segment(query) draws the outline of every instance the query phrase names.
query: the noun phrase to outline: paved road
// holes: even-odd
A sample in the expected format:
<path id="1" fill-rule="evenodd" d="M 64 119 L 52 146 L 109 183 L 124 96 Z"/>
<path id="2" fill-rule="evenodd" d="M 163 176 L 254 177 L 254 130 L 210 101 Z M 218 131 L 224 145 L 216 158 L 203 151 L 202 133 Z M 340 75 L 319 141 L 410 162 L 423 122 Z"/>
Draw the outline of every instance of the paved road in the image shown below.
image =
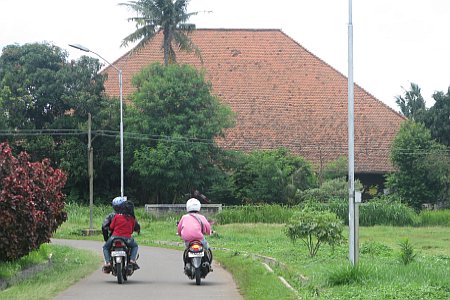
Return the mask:
<path id="1" fill-rule="evenodd" d="M 96 251 L 99 256 L 99 268 L 94 273 L 83 279 L 59 295 L 55 299 L 61 300 L 72 299 L 87 299 L 104 300 L 124 299 L 128 300 L 141 299 L 162 299 L 166 300 L 183 299 L 208 299 L 243 300 L 230 274 L 220 267 L 217 263 L 213 262 L 213 272 L 203 279 L 200 286 L 195 285 L 195 281 L 189 279 L 183 272 L 182 251 L 142 246 L 139 249 L 140 256 L 138 262 L 141 268 L 134 273 L 124 284 L 118 284 L 116 277 L 109 274 L 103 274 L 101 270 L 102 242 L 92 241 L 64 240 L 51 240 L 55 244 L 66 245 Z"/>

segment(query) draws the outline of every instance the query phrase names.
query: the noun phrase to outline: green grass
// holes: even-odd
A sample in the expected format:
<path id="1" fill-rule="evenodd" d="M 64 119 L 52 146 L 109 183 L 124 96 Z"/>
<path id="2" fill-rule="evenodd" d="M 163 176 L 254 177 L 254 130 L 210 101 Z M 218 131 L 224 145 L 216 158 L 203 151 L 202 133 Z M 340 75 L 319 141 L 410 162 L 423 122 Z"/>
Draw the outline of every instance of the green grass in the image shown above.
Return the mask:
<path id="1" fill-rule="evenodd" d="M 424 226 L 450 226 L 450 210 L 430 211 L 426 210 L 424 211 L 423 211 L 419 214 L 420 218 L 421 225 Z"/>
<path id="2" fill-rule="evenodd" d="M 208 239 L 212 247 L 229 250 L 216 250 L 216 259 L 232 273 L 245 299 L 290 299 L 294 294 L 275 277 L 282 276 L 295 288 L 302 299 L 450 299 L 450 278 L 448 274 L 450 267 L 450 227 L 443 226 L 423 227 L 404 227 L 382 226 L 361 227 L 359 232 L 360 250 L 359 264 L 361 268 L 354 270 L 350 267 L 348 256 L 348 244 L 343 244 L 333 249 L 326 245 L 322 246 L 315 258 L 309 257 L 306 247 L 300 243 L 293 244 L 283 232 L 284 224 L 245 223 L 220 225 L 216 223 L 214 227 L 216 233 Z M 175 234 L 178 215 L 157 220 L 145 214 L 143 208 L 137 208 L 136 213 L 142 226 L 141 235 L 135 237 L 140 245 L 158 245 L 156 241 L 165 241 L 180 242 L 179 237 Z M 69 219 L 56 233 L 57 238 L 82 238 L 78 232 L 89 225 L 89 208 L 72 205 L 68 207 Z M 416 254 L 414 261 L 405 266 L 399 260 L 401 253 L 400 241 L 408 239 Z M 280 264 L 272 266 L 276 274 L 268 272 L 258 260 L 247 254 L 256 254 L 275 258 Z M 95 208 L 94 219 L 94 228 L 100 228 L 103 219 L 110 211 L 109 207 Z M 83 238 L 101 240 L 101 235 Z M 348 237 L 346 229 L 343 236 Z M 284 295 L 277 298 L 273 295 Z"/>
<path id="3" fill-rule="evenodd" d="M 99 268 L 99 262 L 101 261 L 98 256 L 92 255 L 92 252 L 75 249 L 69 247 L 54 245 L 43 245 L 52 256 L 52 263 L 43 271 L 0 292 L 0 299 L 52 299 L 60 292 L 66 289 L 82 278 Z"/>
<path id="4" fill-rule="evenodd" d="M 48 262 L 49 257 L 51 253 L 50 245 L 44 244 L 37 250 L 33 251 L 27 255 L 15 261 L 11 262 L 0 262 L 0 278 L 5 280 L 9 279 L 22 270 L 28 267 Z"/>
<path id="5" fill-rule="evenodd" d="M 296 299 L 294 293 L 293 293 L 283 285 L 277 277 L 277 274 L 269 272 L 262 264 L 245 254 L 237 252 L 233 252 L 215 251 L 214 254 L 216 259 L 222 262 L 225 262 L 226 269 L 232 274 L 234 279 L 239 285 L 241 293 L 245 295 L 245 300 L 262 300 L 283 299 L 287 300 L 292 299 Z"/>

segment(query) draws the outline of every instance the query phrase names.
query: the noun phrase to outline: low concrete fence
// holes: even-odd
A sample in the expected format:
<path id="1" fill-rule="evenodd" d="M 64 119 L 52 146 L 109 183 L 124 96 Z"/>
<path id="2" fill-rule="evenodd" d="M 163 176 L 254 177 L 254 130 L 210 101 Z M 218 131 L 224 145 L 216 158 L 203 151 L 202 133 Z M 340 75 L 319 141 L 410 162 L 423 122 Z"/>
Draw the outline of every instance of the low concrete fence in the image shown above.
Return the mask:
<path id="1" fill-rule="evenodd" d="M 157 217 L 163 216 L 169 214 L 182 214 L 186 213 L 186 204 L 146 204 L 145 207 L 146 212 Z M 213 215 L 222 211 L 222 204 L 202 204 L 201 209 L 201 214 L 207 216 L 207 217 Z"/>

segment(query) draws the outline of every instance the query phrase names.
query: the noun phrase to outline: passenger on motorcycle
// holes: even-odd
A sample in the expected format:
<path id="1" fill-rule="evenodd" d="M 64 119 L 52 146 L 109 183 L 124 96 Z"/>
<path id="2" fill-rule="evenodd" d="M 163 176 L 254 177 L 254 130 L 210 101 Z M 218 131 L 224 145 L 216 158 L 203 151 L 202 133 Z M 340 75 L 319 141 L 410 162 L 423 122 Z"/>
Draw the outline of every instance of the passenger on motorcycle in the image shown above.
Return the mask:
<path id="1" fill-rule="evenodd" d="M 194 198 L 192 198 L 187 201 L 186 205 L 186 209 L 188 214 L 183 215 L 178 223 L 177 228 L 178 235 L 184 240 L 186 247 L 189 247 L 189 243 L 196 240 L 202 242 L 203 246 L 207 251 L 208 260 L 211 262 L 212 258 L 208 243 L 204 236 L 205 235 L 211 235 L 211 226 L 208 220 L 202 215 L 199 212 L 201 208 L 201 204 L 200 201 Z"/>
<path id="2" fill-rule="evenodd" d="M 132 237 L 133 231 L 140 232 L 140 226 L 134 215 L 134 209 L 129 209 L 131 203 L 127 201 L 125 197 L 117 197 L 112 200 L 112 205 L 114 212 L 108 215 L 105 219 L 102 225 L 102 231 L 105 242 L 103 247 L 104 261 L 103 272 L 108 274 L 111 270 L 111 266 L 110 262 L 111 258 L 110 253 L 110 249 L 114 238 L 122 238 L 131 249 L 130 264 L 135 270 L 139 268 L 136 262 L 138 251 L 138 245 Z"/>

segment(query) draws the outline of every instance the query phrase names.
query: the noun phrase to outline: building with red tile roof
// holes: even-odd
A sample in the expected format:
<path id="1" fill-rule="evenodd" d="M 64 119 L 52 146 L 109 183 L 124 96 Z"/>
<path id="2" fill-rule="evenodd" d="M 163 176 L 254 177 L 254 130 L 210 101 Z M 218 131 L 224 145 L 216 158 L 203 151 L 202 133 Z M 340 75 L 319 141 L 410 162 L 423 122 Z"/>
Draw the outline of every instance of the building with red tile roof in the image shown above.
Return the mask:
<path id="1" fill-rule="evenodd" d="M 283 147 L 290 149 L 291 153 L 299 155 L 311 162 L 318 168 L 348 153 L 347 77 L 342 74 L 299 44 L 280 30 L 222 29 L 197 29 L 191 33 L 191 38 L 201 51 L 203 63 L 194 53 L 177 52 L 177 63 L 182 64 L 189 64 L 205 71 L 205 78 L 212 83 L 213 93 L 237 113 L 236 127 L 227 130 L 225 138 L 217 141 L 222 148 L 248 151 L 259 149 L 272 149 Z M 391 143 L 405 118 L 377 99 L 356 84 L 354 90 L 355 174 L 383 174 L 393 169 L 389 157 Z M 162 34 L 159 34 L 140 51 L 126 54 L 113 63 L 123 71 L 123 91 L 125 100 L 133 91 L 130 78 L 144 67 L 154 62 L 163 62 L 162 41 Z M 105 84 L 106 91 L 109 95 L 118 96 L 117 71 L 106 67 L 109 78 Z"/>

